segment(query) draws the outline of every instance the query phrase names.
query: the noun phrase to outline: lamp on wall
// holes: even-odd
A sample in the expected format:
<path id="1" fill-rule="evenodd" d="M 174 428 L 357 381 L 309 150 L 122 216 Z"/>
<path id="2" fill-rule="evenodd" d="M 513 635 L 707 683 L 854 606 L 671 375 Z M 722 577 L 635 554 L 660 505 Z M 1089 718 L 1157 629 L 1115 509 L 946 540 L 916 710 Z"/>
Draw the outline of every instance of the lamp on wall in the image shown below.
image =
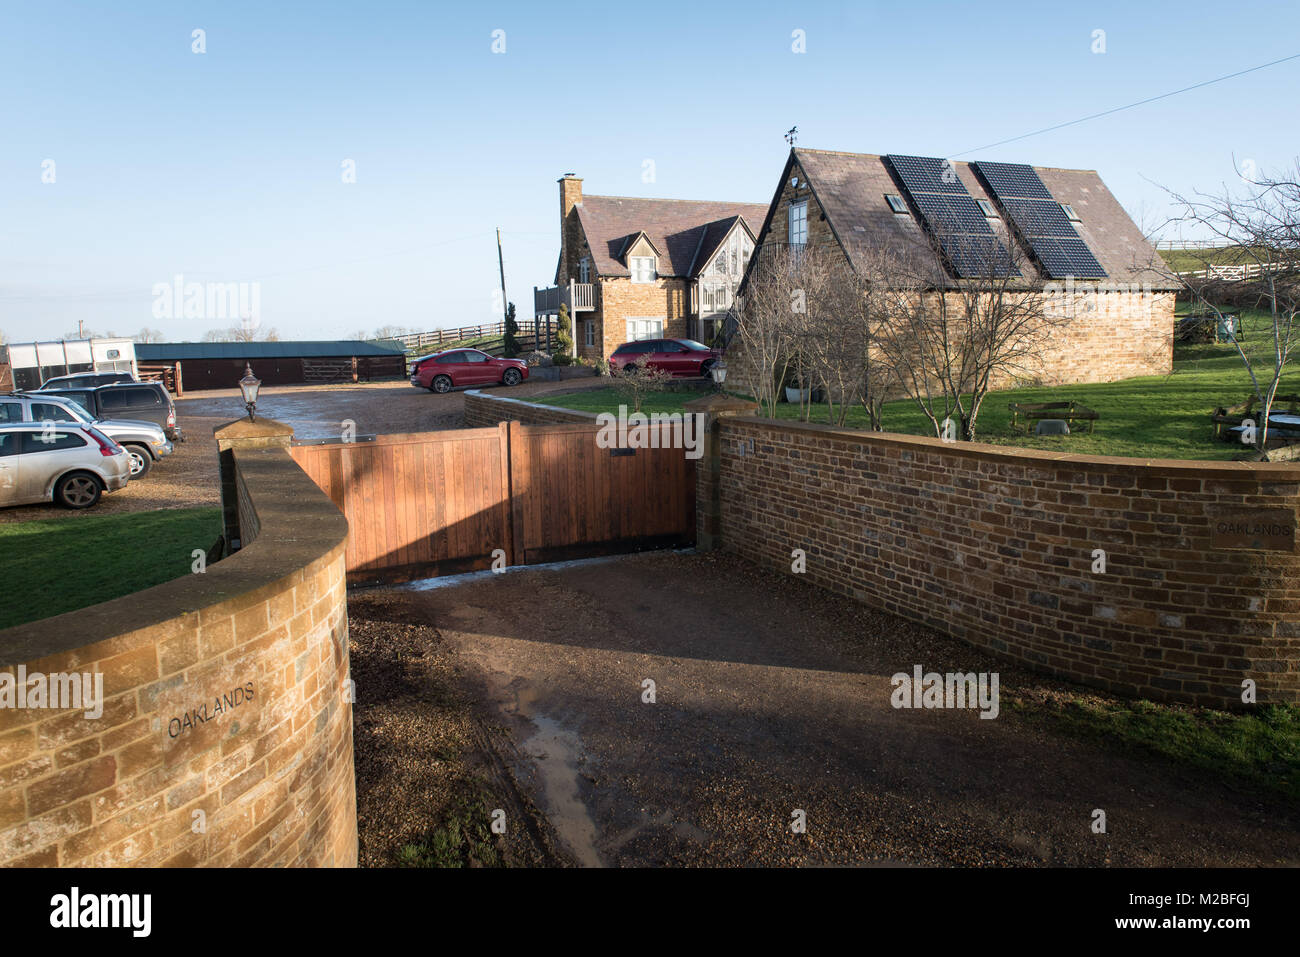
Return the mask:
<path id="1" fill-rule="evenodd" d="M 722 392 L 723 383 L 725 382 L 727 371 L 725 360 L 719 358 L 710 368 L 710 374 L 716 387 L 718 392 Z"/>
<path id="2" fill-rule="evenodd" d="M 246 363 L 245 373 L 239 382 L 239 386 L 244 399 L 250 421 L 255 421 L 255 407 L 261 382 L 253 373 L 251 369 L 251 363 Z"/>

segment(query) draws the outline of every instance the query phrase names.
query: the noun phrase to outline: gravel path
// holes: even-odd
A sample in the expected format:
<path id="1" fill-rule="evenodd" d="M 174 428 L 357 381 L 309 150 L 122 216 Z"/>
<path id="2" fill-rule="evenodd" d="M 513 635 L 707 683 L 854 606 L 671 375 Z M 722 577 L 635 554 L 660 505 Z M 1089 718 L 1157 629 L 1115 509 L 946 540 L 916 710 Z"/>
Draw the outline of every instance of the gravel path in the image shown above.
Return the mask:
<path id="1" fill-rule="evenodd" d="M 997 720 L 981 720 L 975 711 L 893 709 L 889 676 L 919 664 L 927 671 L 999 671 L 1003 696 L 1058 693 L 1064 687 L 1008 668 L 957 642 L 726 556 L 659 553 L 551 569 L 523 569 L 423 591 L 385 590 L 406 616 L 436 626 L 440 642 L 457 652 L 468 686 L 512 730 L 520 762 L 564 847 L 581 863 L 611 865 L 767 865 L 800 864 L 1239 866 L 1300 863 L 1300 812 L 1242 795 L 1162 761 L 1132 758 L 1033 726 L 1005 708 Z M 1089 824 L 1097 807 L 1108 815 L 1108 834 L 1092 834 Z M 807 834 L 791 833 L 793 811 L 806 811 Z M 656 703 L 642 703 L 643 680 L 656 682 Z"/>

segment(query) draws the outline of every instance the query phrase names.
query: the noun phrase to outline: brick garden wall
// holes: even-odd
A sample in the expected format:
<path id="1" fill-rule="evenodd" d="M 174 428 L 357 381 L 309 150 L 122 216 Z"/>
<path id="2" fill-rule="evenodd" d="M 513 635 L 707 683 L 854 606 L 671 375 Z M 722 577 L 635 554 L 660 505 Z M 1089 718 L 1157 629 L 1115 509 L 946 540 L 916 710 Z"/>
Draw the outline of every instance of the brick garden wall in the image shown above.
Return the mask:
<path id="1" fill-rule="evenodd" d="M 927 625 L 1043 671 L 1122 694 L 1223 707 L 1240 706 L 1242 679 L 1255 680 L 1261 701 L 1300 702 L 1300 560 L 1293 547 L 1300 469 L 1289 463 L 1148 462 L 1026 451 L 748 418 L 721 419 L 718 529 L 724 549 L 789 574 L 794 548 L 807 550 L 807 578 L 817 585 Z M 1263 516 L 1284 530 L 1265 548 L 1242 548 L 1224 528 Z M 1093 574 L 1093 550 L 1107 552 L 1107 572 Z M 699 499 L 706 501 L 708 476 L 702 465 Z"/>
<path id="2" fill-rule="evenodd" d="M 86 719 L 82 710 L 0 709 L 0 866 L 356 866 L 357 840 L 344 567 L 347 522 L 281 448 L 234 450 L 237 479 L 258 519 L 243 526 L 244 549 L 200 573 L 87 609 L 0 631 L 0 672 L 97 673 L 103 676 L 105 704 L 101 718 Z"/>

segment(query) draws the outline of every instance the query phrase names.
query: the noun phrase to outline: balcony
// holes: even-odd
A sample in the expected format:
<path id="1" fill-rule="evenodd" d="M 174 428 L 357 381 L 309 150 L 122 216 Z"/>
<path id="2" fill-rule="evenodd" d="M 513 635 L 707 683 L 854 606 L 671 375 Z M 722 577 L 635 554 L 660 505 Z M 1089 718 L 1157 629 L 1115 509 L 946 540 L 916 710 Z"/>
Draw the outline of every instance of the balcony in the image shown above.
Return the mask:
<path id="1" fill-rule="evenodd" d="M 570 283 L 566 285 L 540 289 L 534 286 L 534 315 L 556 314 L 562 304 L 567 306 L 570 314 L 592 311 L 596 309 L 596 301 L 595 283 Z"/>

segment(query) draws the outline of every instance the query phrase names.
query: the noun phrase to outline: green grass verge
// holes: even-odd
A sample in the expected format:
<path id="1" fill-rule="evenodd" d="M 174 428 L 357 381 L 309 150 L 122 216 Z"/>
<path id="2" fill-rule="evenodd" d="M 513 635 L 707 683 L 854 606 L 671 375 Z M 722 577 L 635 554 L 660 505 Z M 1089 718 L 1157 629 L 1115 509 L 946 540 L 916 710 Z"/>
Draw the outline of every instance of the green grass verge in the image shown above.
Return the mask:
<path id="1" fill-rule="evenodd" d="M 1144 756 L 1154 755 L 1179 765 L 1212 775 L 1224 783 L 1245 790 L 1268 793 L 1294 800 L 1300 799 L 1300 708 L 1286 705 L 1264 705 L 1249 714 L 1159 705 L 1148 701 L 1127 702 L 1076 695 L 1061 701 L 1039 702 L 1014 698 L 1010 701 L 1013 713 L 1057 733 L 1096 741 Z"/>
<path id="2" fill-rule="evenodd" d="M 982 405 L 976 432 L 978 442 L 1074 453 L 1154 459 L 1230 460 L 1244 452 L 1240 447 L 1214 440 L 1210 417 L 1215 406 L 1241 403 L 1253 392 L 1248 375 L 1234 347 L 1230 343 L 1175 346 L 1173 370 L 1169 376 L 1133 378 L 1116 382 L 1007 390 L 989 394 Z M 1008 402 L 1040 403 L 1074 399 L 1101 414 L 1092 434 L 1079 430 L 1068 436 L 1034 436 L 1011 430 Z M 591 412 L 615 411 L 624 400 L 613 387 L 537 398 L 533 402 Z M 882 421 L 886 431 L 905 434 L 934 435 L 929 423 L 911 399 L 886 403 Z M 1265 312 L 1242 309 L 1243 344 L 1248 354 L 1266 360 L 1271 327 Z M 683 403 L 697 393 L 669 392 L 648 395 L 641 410 L 648 413 L 681 411 Z M 861 429 L 869 426 L 865 412 L 859 407 L 851 410 L 845 426 Z M 798 419 L 798 405 L 778 404 L 777 418 Z M 812 422 L 829 422 L 826 406 L 813 407 Z M 1283 379 L 1281 393 L 1300 391 L 1300 381 Z"/>
<path id="3" fill-rule="evenodd" d="M 0 525 L 0 576 L 7 598 L 0 606 L 0 628 L 49 617 L 126 595 L 192 573 L 193 549 L 208 550 L 222 533 L 221 509 L 212 507 L 99 515 L 77 515 Z"/>

